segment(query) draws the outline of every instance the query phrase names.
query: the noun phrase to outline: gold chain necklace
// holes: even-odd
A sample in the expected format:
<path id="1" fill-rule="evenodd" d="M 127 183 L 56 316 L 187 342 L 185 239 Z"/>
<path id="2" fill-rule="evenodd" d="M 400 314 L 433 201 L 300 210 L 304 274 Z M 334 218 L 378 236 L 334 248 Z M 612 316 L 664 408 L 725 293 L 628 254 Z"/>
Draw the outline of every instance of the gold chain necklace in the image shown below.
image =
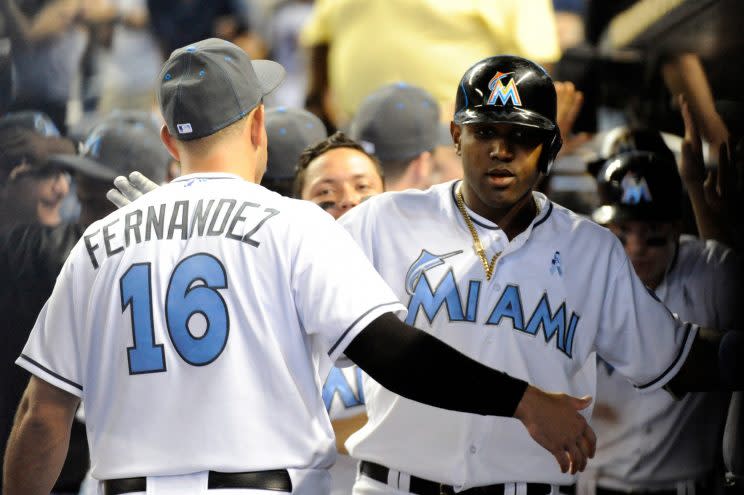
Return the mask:
<path id="1" fill-rule="evenodd" d="M 501 252 L 499 252 L 494 255 L 489 263 L 477 232 L 472 221 L 465 208 L 461 187 L 459 187 L 456 196 L 456 202 L 459 210 L 470 232 L 473 239 L 473 246 L 483 265 L 486 275 L 486 279 L 490 281 L 495 267 L 495 262 L 501 254 Z"/>
<path id="2" fill-rule="evenodd" d="M 496 252 L 489 263 L 479 237 L 472 221 L 466 210 L 462 193 L 462 186 L 461 184 L 456 193 L 456 202 L 459 210 L 470 232 L 473 239 L 473 246 L 483 265 L 486 275 L 486 279 L 490 281 L 494 271 L 496 261 L 503 252 Z M 540 212 L 540 207 L 537 201 L 534 200 L 535 206 L 537 210 L 537 216 Z"/>

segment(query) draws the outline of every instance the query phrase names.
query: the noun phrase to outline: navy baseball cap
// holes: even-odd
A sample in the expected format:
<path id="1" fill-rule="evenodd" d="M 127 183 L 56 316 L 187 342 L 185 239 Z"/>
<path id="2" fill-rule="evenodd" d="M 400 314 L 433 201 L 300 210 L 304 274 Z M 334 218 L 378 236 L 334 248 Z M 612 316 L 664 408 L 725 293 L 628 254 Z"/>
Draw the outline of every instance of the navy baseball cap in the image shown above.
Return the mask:
<path id="1" fill-rule="evenodd" d="M 376 155 L 382 162 L 389 161 L 413 159 L 421 153 L 433 150 L 439 141 L 439 122 L 440 110 L 438 104 L 431 94 L 421 88 L 404 83 L 395 83 L 380 88 L 365 98 L 351 122 L 349 130 L 349 136 L 360 143 L 368 153 Z"/>
<path id="2" fill-rule="evenodd" d="M 268 140 L 268 164 L 264 179 L 274 180 L 283 179 L 293 179 L 299 157 L 304 149 L 321 141 L 328 137 L 327 131 L 322 121 L 312 113 L 303 109 L 282 107 L 276 107 L 266 110 L 266 128 Z"/>
<path id="3" fill-rule="evenodd" d="M 60 137 L 60 132 L 54 123 L 48 115 L 42 112 L 34 111 L 27 111 L 22 111 L 6 113 L 0 120 L 0 129 L 19 128 L 26 129 L 34 131 L 40 135 L 47 137 Z"/>
<path id="4" fill-rule="evenodd" d="M 77 172 L 93 179 L 110 182 L 120 175 L 127 176 L 134 171 L 139 171 L 154 182 L 159 183 L 164 181 L 171 157 L 160 140 L 158 133 L 146 126 L 117 123 L 103 123 L 92 130 L 82 146 L 80 155 L 53 155 L 49 157 L 49 164 Z"/>
<path id="5" fill-rule="evenodd" d="M 245 116 L 261 103 L 263 97 L 273 91 L 284 80 L 285 70 L 280 64 L 267 60 L 251 60 L 245 51 L 227 40 L 211 38 L 174 50 L 161 70 L 157 94 L 159 106 L 170 134 L 181 140 L 191 140 L 206 137 L 232 124 Z"/>

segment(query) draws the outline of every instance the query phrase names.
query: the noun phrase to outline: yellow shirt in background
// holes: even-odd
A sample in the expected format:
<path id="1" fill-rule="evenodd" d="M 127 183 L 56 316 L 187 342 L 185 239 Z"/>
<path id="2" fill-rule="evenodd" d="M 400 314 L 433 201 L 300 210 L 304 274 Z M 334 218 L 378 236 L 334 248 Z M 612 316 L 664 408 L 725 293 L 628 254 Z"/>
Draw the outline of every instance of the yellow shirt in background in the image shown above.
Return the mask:
<path id="1" fill-rule="evenodd" d="M 300 36 L 304 46 L 329 44 L 329 83 L 343 121 L 352 115 L 366 96 L 381 86 L 400 81 L 424 88 L 433 94 L 442 107 L 444 120 L 449 120 L 453 111 L 457 85 L 463 73 L 474 63 L 489 56 L 500 54 L 515 54 L 542 63 L 556 62 L 560 56 L 552 0 L 316 0 L 314 11 Z"/>

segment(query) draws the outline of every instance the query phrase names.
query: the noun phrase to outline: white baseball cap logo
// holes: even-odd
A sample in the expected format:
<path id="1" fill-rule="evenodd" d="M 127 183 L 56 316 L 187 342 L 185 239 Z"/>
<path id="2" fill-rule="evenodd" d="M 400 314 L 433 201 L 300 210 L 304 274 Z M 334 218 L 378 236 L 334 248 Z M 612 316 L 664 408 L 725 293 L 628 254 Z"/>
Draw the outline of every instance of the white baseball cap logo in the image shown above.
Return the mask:
<path id="1" fill-rule="evenodd" d="M 194 132 L 190 123 L 180 123 L 182 124 L 177 124 L 177 129 L 179 134 L 188 134 Z"/>

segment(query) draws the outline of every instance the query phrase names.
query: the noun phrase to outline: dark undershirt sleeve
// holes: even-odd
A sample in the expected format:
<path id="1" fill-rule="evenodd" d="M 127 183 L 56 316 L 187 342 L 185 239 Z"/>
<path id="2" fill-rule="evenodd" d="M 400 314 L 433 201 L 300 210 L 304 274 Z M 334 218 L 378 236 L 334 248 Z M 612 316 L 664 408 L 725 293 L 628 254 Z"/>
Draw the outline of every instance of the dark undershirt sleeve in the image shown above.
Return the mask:
<path id="1" fill-rule="evenodd" d="M 393 392 L 410 399 L 441 408 L 484 415 L 512 417 L 527 387 L 527 383 L 484 365 L 470 358 L 425 332 L 403 323 L 393 313 L 385 313 L 373 321 L 355 337 L 345 350 L 344 354 L 384 387 Z"/>

